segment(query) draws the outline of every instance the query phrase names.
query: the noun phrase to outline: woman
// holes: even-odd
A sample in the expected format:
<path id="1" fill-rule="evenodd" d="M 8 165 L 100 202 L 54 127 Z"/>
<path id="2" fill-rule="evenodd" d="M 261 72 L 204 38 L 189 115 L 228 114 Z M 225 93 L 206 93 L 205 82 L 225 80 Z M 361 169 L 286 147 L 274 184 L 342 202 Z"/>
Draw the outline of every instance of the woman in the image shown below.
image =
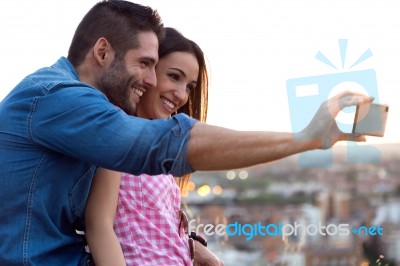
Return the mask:
<path id="1" fill-rule="evenodd" d="M 189 243 L 187 234 L 180 234 L 181 215 L 180 208 L 180 196 L 179 187 L 183 190 L 191 176 L 180 177 L 178 187 L 173 176 L 169 175 L 150 176 L 145 174 L 136 176 L 99 168 L 93 181 L 85 213 L 86 227 L 86 235 L 90 249 L 96 265 L 125 265 L 125 260 L 127 265 L 191 265 L 191 259 Z M 143 95 L 138 106 L 137 116 L 150 119 L 168 118 L 172 114 L 183 112 L 201 121 L 206 121 L 208 92 L 208 77 L 203 52 L 194 42 L 186 38 L 172 28 L 166 28 L 166 35 L 159 47 L 159 61 L 156 67 L 157 87 L 149 90 Z M 195 263 L 201 265 L 223 265 L 208 249 L 195 240 Z"/>

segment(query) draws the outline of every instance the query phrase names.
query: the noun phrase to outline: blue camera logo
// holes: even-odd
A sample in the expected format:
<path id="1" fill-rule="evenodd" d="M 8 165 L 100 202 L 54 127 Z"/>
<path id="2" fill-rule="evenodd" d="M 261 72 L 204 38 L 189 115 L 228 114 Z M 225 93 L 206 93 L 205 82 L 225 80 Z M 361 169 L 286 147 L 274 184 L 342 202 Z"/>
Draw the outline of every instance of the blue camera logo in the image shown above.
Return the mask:
<path id="1" fill-rule="evenodd" d="M 342 72 L 317 76 L 303 77 L 290 79 L 286 82 L 292 131 L 296 132 L 301 130 L 308 125 L 314 115 L 317 111 L 321 103 L 341 91 L 348 90 L 362 92 L 375 98 L 374 103 L 379 103 L 377 82 L 375 70 L 371 69 L 365 70 Z M 359 145 L 349 142 L 347 146 L 348 162 L 355 163 L 376 163 L 380 161 L 380 153 L 375 147 L 364 145 Z M 322 168 L 331 166 L 333 160 L 332 149 L 305 152 L 299 155 L 299 163 L 301 167 L 308 168 Z M 354 117 L 355 107 L 343 109 L 336 119 L 339 128 L 344 132 L 351 132 Z M 339 45 L 342 63 L 342 68 L 344 70 L 347 46 L 347 40 L 339 39 Z M 350 69 L 372 56 L 372 51 L 368 49 L 347 69 Z M 317 52 L 316 59 L 333 68 L 339 70 L 329 59 L 320 52 Z"/>

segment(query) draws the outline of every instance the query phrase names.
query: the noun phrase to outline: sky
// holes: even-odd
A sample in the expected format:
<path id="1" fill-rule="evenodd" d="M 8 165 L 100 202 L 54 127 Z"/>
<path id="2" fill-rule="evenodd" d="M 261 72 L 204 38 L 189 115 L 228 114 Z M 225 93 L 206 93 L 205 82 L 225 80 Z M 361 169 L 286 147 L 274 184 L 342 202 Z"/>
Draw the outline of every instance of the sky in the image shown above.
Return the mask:
<path id="1" fill-rule="evenodd" d="M 379 102 L 390 106 L 384 138 L 368 137 L 369 142 L 400 142 L 400 105 L 399 101 L 400 93 L 400 5 L 397 1 L 319 0 L 289 0 L 271 1 L 249 0 L 245 1 L 227 0 L 209 1 L 187 0 L 137 0 L 136 2 L 158 10 L 166 26 L 175 27 L 187 37 L 198 43 L 206 55 L 210 76 L 208 123 L 240 130 L 292 131 L 292 122 L 300 115 L 289 108 L 299 99 L 290 97 L 287 88 L 287 80 L 312 77 L 314 84 L 322 83 L 326 75 L 334 75 L 337 83 L 328 88 L 324 88 L 326 94 L 353 86 L 356 90 L 364 87 L 356 80 L 342 83 L 341 79 L 347 72 L 375 70 L 376 89 L 365 91 L 377 98 Z M 51 65 L 61 56 L 66 56 L 74 30 L 84 15 L 97 1 L 58 0 L 14 1 L 1 1 L 0 6 L 0 31 L 1 35 L 0 64 L 0 101 L 25 76 L 39 68 Z M 366 51 L 365 60 L 350 68 Z M 323 61 L 321 55 L 337 68 Z M 317 100 L 323 102 L 325 96 L 319 96 Z M 316 59 L 318 53 L 320 60 Z"/>

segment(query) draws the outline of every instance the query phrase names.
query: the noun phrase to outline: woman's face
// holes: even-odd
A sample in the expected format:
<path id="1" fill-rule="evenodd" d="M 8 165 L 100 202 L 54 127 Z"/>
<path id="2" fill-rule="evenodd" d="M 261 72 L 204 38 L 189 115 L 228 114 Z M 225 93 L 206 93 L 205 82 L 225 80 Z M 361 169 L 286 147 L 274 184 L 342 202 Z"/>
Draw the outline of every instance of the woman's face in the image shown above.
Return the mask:
<path id="1" fill-rule="evenodd" d="M 151 119 L 166 118 L 168 117 L 187 102 L 190 91 L 195 89 L 199 72 L 199 66 L 195 56 L 186 52 L 173 52 L 161 58 L 156 66 L 157 86 L 154 88 L 147 90 L 142 97 L 138 105 L 137 114 L 140 117 Z"/>

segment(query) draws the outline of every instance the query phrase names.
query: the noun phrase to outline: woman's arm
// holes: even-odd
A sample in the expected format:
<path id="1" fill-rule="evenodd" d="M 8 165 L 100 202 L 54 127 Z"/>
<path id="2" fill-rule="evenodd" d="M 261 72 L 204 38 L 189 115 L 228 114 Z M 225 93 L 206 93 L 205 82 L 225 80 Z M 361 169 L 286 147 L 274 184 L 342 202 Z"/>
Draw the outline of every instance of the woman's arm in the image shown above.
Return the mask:
<path id="1" fill-rule="evenodd" d="M 93 180 L 90 192 L 85 211 L 86 235 L 87 241 L 96 266 L 109 265 L 126 265 L 121 247 L 113 228 L 118 199 L 119 189 L 120 185 L 121 173 L 110 170 L 99 168 L 96 173 Z"/>
<path id="2" fill-rule="evenodd" d="M 194 265 L 197 266 L 223 266 L 224 264 L 217 256 L 206 247 L 201 244 L 200 242 L 196 241 L 194 241 L 195 246 Z"/>

